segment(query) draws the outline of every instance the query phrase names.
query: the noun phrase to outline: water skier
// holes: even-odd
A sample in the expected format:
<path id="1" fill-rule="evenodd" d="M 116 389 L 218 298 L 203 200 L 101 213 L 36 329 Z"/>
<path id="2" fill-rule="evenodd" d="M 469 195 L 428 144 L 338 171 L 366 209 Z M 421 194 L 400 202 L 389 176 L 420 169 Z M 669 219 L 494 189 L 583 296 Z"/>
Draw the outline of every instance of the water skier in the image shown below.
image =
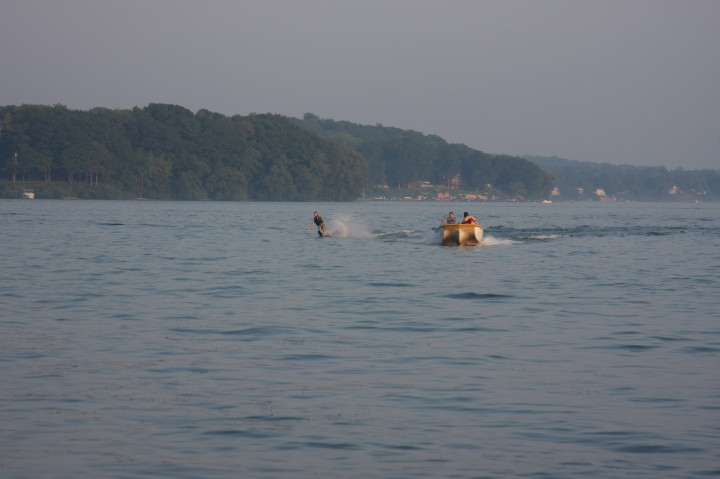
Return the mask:
<path id="1" fill-rule="evenodd" d="M 322 218 L 318 213 L 316 210 L 311 224 L 307 229 L 312 229 L 313 225 L 317 225 L 318 231 L 318 235 L 322 238 L 325 232 L 325 226 L 324 222 Z"/>

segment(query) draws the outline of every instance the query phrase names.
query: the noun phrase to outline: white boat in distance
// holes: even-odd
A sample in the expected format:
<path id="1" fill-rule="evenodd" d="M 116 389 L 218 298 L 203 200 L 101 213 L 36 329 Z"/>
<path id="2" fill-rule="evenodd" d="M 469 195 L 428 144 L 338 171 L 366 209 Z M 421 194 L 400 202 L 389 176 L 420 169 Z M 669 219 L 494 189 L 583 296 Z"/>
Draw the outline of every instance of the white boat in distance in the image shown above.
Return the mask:
<path id="1" fill-rule="evenodd" d="M 482 224 L 476 223 L 474 224 L 448 224 L 442 225 L 443 235 L 442 246 L 454 246 L 479 245 L 482 240 L 483 234 Z"/>
<path id="2" fill-rule="evenodd" d="M 34 199 L 35 197 L 35 192 L 34 194 L 33 190 L 25 189 L 23 193 L 23 199 Z"/>

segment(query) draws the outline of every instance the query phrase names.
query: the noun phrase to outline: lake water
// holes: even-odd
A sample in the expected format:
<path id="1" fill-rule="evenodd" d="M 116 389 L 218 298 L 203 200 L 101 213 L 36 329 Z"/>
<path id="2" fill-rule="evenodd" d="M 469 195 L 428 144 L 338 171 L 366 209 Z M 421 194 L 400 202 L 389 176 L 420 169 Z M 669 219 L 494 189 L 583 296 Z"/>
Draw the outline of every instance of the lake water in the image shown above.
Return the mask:
<path id="1" fill-rule="evenodd" d="M 720 204 L 480 203 L 402 202 L 294 203 L 141 202 L 2 200 L 0 206 L 0 475 L 4 478 L 126 478 L 149 477 L 198 478 L 677 478 L 720 476 Z M 477 247 L 442 247 L 432 230 L 451 208 L 457 215 L 468 209 L 485 225 L 485 242 Z M 333 237 L 319 238 L 309 227 L 314 209 L 324 216 Z"/>

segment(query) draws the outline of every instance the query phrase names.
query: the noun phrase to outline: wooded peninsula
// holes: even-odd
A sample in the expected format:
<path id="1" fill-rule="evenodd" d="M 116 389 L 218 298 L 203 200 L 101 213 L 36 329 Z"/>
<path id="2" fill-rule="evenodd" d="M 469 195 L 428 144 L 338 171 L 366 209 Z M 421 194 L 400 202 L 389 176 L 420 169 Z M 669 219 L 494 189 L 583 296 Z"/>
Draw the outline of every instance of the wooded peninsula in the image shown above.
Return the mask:
<path id="1" fill-rule="evenodd" d="M 490 154 L 459 144 L 450 144 L 438 136 L 379 125 L 371 126 L 324 119 L 309 113 L 300 119 L 273 114 L 258 114 L 227 116 L 202 109 L 195 113 L 181 106 L 155 103 L 125 111 L 97 108 L 88 111 L 72 110 L 62 105 L 29 105 L 0 107 L 0 198 L 19 198 L 26 189 L 32 189 L 38 198 L 60 198 L 279 201 L 349 201 L 361 198 L 457 199 L 538 201 L 551 198 L 561 200 L 717 200 L 720 189 L 720 170 L 687 171 L 591 164 L 553 158 L 537 158 Z"/>

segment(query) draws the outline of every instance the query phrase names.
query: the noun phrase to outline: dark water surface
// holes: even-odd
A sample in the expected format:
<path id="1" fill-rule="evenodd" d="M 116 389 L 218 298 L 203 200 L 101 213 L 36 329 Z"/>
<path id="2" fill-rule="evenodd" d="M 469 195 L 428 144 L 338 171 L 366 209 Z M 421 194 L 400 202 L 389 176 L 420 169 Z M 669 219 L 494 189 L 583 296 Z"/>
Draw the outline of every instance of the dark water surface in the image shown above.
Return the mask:
<path id="1" fill-rule="evenodd" d="M 523 478 L 676 478 L 720 476 L 720 207 L 716 204 L 564 204 L 360 202 L 356 203 L 219 203 L 0 200 L 0 476 L 4 478 L 90 477 L 95 478 L 175 477 L 180 478 Z M 471 210 L 486 227 L 486 239 L 481 247 L 441 247 L 431 230 L 448 211 Z M 333 236 L 321 239 L 308 230 L 314 209 L 324 215 Z"/>

